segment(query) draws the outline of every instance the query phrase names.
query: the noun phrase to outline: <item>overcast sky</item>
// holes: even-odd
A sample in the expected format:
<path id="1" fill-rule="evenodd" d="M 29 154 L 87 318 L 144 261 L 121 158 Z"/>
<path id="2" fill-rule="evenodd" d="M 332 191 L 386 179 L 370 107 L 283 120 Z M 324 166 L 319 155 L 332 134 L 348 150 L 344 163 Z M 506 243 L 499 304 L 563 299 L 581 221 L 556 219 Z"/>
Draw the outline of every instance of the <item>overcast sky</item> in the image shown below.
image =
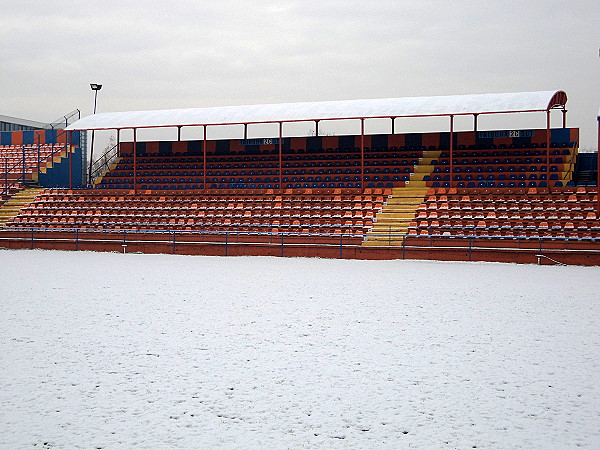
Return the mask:
<path id="1" fill-rule="evenodd" d="M 0 114 L 48 122 L 78 107 L 85 116 L 93 111 L 93 95 L 88 83 L 103 83 L 98 100 L 98 112 L 308 101 L 526 91 L 562 89 L 568 93 L 569 126 L 581 128 L 581 147 L 597 147 L 596 118 L 600 104 L 600 4 L 597 0 L 455 1 L 355 0 L 151 1 L 78 0 L 69 3 L 44 0 L 8 0 L 0 10 Z"/>

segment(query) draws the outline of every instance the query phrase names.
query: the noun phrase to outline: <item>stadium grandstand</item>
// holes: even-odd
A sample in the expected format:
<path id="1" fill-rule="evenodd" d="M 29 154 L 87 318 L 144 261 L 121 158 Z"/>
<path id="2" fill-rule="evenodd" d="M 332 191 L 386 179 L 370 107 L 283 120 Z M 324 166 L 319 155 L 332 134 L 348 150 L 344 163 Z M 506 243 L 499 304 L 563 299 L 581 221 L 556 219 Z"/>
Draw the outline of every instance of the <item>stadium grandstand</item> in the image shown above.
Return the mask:
<path id="1" fill-rule="evenodd" d="M 299 103 L 94 114 L 69 124 L 62 129 L 4 131 L 0 148 L 3 166 L 0 170 L 3 205 L 0 211 L 0 245 L 11 248 L 46 248 L 83 250 L 159 252 L 220 255 L 263 255 L 374 259 L 405 258 L 494 261 L 551 264 L 600 264 L 600 203 L 597 185 L 597 166 L 579 157 L 579 129 L 567 127 L 566 92 L 554 91 Z M 545 114 L 546 128 L 479 130 L 479 116 L 522 114 Z M 85 142 L 86 131 L 115 130 L 118 143 L 96 161 L 86 163 Z M 397 130 L 397 118 L 447 117 L 447 130 L 406 134 Z M 360 125 L 360 135 L 320 136 L 319 123 L 350 120 Z M 177 140 L 138 141 L 139 129 L 177 129 Z M 238 139 L 207 139 L 208 127 L 244 126 Z M 286 137 L 285 124 L 314 122 L 315 136 Z M 277 124 L 278 137 L 248 138 L 249 125 Z M 390 133 L 368 134 L 368 121 L 389 119 Z M 455 118 L 472 117 L 471 131 L 455 130 Z M 181 140 L 182 128 L 197 128 L 202 139 Z M 562 113 L 562 128 L 551 128 L 551 113 Z M 123 130 L 132 134 L 132 141 L 121 140 Z"/>

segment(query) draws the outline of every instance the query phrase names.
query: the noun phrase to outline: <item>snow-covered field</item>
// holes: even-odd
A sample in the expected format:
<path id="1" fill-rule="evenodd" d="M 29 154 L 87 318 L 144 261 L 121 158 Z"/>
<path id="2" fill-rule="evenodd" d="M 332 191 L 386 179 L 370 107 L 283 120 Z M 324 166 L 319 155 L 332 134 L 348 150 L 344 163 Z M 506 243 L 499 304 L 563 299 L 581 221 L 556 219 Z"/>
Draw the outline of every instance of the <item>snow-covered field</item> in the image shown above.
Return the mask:
<path id="1" fill-rule="evenodd" d="M 239 258 L 1 250 L 0 255 L 0 449 L 42 448 L 275 449 L 523 448 L 528 449 L 600 448 L 600 268 L 405 261 L 364 261 L 254 257 Z"/>

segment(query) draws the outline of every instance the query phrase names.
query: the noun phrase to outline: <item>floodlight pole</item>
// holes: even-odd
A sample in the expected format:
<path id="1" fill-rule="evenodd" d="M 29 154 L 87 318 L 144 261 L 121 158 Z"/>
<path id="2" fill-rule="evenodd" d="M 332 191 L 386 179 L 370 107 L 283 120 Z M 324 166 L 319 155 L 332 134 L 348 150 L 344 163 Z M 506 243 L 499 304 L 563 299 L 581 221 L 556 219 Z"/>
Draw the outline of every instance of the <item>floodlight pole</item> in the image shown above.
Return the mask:
<path id="1" fill-rule="evenodd" d="M 92 177 L 91 179 L 92 174 L 93 154 L 94 146 L 95 130 L 92 130 L 91 144 L 90 149 L 90 157 L 88 175 L 88 184 L 92 183 Z M 98 91 L 102 88 L 102 84 L 92 83 L 89 85 L 94 92 L 94 105 L 93 114 L 96 114 L 97 103 L 97 99 Z"/>

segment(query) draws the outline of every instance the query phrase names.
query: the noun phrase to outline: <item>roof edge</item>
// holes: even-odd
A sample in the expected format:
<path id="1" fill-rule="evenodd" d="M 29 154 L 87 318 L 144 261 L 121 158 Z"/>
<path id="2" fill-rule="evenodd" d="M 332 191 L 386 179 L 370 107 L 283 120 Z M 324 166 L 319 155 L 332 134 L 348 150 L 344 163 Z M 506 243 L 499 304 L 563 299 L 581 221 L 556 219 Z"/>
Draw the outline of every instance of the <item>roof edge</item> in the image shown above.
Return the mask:
<path id="1" fill-rule="evenodd" d="M 285 123 L 320 120 L 362 119 L 388 117 L 425 117 L 482 114 L 498 114 L 548 111 L 553 108 L 564 108 L 567 100 L 567 94 L 563 90 L 506 93 L 470 94 L 443 96 L 416 97 L 308 102 L 214 107 L 103 113 L 87 116 L 68 126 L 66 130 L 95 130 L 157 128 L 184 126 L 215 126 L 241 124 L 276 123 Z"/>

